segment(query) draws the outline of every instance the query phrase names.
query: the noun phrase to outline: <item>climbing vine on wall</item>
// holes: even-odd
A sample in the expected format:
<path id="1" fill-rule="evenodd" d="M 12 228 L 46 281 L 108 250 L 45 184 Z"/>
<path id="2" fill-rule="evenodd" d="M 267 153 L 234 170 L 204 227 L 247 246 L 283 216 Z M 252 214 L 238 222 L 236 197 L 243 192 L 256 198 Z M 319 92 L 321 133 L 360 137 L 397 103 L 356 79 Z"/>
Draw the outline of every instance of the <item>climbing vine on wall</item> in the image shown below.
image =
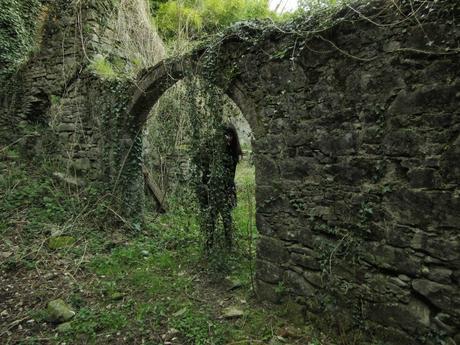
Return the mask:
<path id="1" fill-rule="evenodd" d="M 39 0 L 1 0 L 0 5 L 0 78 L 4 77 L 9 74 L 22 62 L 26 59 L 28 53 L 33 47 L 35 43 L 37 29 L 39 21 L 38 19 L 41 12 L 43 1 Z"/>

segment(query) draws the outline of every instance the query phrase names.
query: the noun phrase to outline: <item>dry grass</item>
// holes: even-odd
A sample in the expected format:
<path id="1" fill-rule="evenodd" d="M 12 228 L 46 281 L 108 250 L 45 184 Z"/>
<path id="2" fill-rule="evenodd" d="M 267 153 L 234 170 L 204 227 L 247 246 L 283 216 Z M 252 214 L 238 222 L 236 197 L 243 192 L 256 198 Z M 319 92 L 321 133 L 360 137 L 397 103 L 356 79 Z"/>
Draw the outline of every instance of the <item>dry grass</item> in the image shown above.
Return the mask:
<path id="1" fill-rule="evenodd" d="M 153 24 L 149 6 L 146 0 L 120 0 L 120 4 L 118 8 L 115 31 L 123 52 L 131 61 L 135 61 L 141 68 L 152 66 L 165 57 L 165 51 L 163 42 Z"/>

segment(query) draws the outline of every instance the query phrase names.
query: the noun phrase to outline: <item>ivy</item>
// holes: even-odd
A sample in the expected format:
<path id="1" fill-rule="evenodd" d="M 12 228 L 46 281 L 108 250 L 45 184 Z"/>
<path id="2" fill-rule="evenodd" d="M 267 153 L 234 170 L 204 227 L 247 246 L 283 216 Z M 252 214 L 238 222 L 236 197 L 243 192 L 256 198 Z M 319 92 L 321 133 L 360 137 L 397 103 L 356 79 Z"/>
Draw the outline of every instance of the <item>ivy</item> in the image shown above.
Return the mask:
<path id="1" fill-rule="evenodd" d="M 43 1 L 39 0 L 2 0 L 0 4 L 0 67 L 0 78 L 7 76 L 21 63 L 26 59 L 27 55 L 33 47 L 35 43 L 36 32 L 38 25 L 38 19 Z"/>

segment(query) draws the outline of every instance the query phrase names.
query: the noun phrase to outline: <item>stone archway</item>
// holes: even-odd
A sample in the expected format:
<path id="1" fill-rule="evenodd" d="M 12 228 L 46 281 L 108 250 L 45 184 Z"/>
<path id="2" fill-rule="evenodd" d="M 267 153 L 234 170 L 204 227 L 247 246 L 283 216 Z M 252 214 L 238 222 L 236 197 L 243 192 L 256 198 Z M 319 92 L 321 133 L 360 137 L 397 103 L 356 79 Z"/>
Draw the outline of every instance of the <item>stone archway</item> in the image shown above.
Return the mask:
<path id="1" fill-rule="evenodd" d="M 138 163 L 141 154 L 139 137 L 153 107 L 164 93 L 182 79 L 187 78 L 197 78 L 205 80 L 210 80 L 203 74 L 203 67 L 200 61 L 200 56 L 205 52 L 197 51 L 190 56 L 186 56 L 181 59 L 173 59 L 165 60 L 152 67 L 141 72 L 128 94 L 132 95 L 126 107 L 126 121 L 119 141 L 121 150 L 120 176 L 123 180 L 120 199 L 124 199 L 124 209 L 127 217 L 136 218 L 138 214 L 142 214 L 143 197 L 141 178 L 141 170 Z M 243 115 L 253 134 L 257 125 L 252 100 L 244 93 L 241 79 L 236 78 L 225 84 L 218 79 L 210 84 L 217 88 L 233 102 Z"/>
<path id="2" fill-rule="evenodd" d="M 180 60 L 176 59 L 164 60 L 155 66 L 142 72 L 136 82 L 132 92 L 133 96 L 126 109 L 133 124 L 141 125 L 145 122 L 150 111 L 154 105 L 163 94 L 164 92 L 186 76 L 186 71 L 196 71 L 195 76 L 200 77 L 201 68 L 199 62 L 193 61 L 195 57 L 186 57 Z M 251 127 L 255 128 L 254 116 L 251 115 L 251 99 L 245 96 L 241 86 L 242 82 L 239 80 L 232 80 L 231 84 L 224 87 L 217 82 L 215 86 L 219 88 L 234 102 L 244 115 Z M 195 53 L 193 56 L 199 55 L 199 53 Z"/>
<path id="3" fill-rule="evenodd" d="M 141 133 L 153 108 L 166 91 L 173 87 L 184 79 L 195 79 L 208 80 L 208 85 L 212 88 L 219 89 L 218 93 L 232 103 L 239 111 L 241 120 L 246 123 L 246 126 L 250 133 L 252 138 L 252 128 L 247 119 L 254 119 L 255 117 L 251 115 L 251 108 L 247 106 L 251 104 L 251 100 L 247 99 L 239 87 L 240 82 L 234 79 L 231 85 L 226 85 L 226 90 L 217 83 L 210 82 L 201 72 L 200 64 L 195 62 L 189 57 L 185 57 L 180 60 L 175 59 L 165 60 L 152 67 L 141 72 L 130 93 L 133 95 L 127 106 L 128 121 L 130 132 L 126 134 L 126 138 L 131 134 Z M 162 201 L 164 194 L 152 179 L 149 179 L 148 188 L 152 193 L 159 209 L 165 209 Z M 144 175 L 151 176 L 147 168 L 144 168 Z M 130 155 L 129 151 L 126 155 Z"/>

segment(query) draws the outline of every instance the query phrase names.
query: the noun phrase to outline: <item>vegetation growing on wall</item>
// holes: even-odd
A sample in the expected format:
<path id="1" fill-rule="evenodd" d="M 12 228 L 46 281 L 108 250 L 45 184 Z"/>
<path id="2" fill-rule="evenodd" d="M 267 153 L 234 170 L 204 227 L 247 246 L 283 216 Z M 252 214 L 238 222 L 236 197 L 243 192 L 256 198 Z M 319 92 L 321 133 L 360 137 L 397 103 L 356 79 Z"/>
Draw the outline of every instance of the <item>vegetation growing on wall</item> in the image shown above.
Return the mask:
<path id="1" fill-rule="evenodd" d="M 119 0 L 115 22 L 115 29 L 118 41 L 120 42 L 120 48 L 125 56 L 134 64 L 139 68 L 143 68 L 152 66 L 165 57 L 165 51 L 162 39 L 158 35 L 157 30 L 152 19 L 147 0 Z"/>
<path id="2" fill-rule="evenodd" d="M 39 18 L 41 13 L 43 16 L 45 12 L 41 12 L 43 0 L 5 0 L 0 3 L 0 78 L 4 77 L 10 73 L 20 64 L 25 61 L 29 52 L 37 43 L 37 38 L 36 31 L 41 22 Z"/>

